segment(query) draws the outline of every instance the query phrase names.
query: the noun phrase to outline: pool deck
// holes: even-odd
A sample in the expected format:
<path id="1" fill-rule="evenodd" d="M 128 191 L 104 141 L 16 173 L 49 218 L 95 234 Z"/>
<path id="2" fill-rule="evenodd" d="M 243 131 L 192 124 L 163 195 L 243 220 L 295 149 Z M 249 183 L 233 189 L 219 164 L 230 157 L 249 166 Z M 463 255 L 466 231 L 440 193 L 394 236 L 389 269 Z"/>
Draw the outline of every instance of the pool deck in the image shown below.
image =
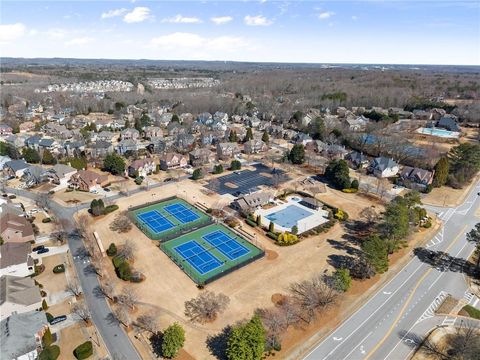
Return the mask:
<path id="1" fill-rule="evenodd" d="M 328 221 L 328 211 L 322 210 L 324 209 L 315 210 L 302 205 L 292 199 L 294 197 L 290 197 L 284 202 L 278 202 L 277 201 L 278 205 L 272 208 L 266 209 L 259 209 L 255 211 L 255 215 L 260 215 L 262 218 L 262 226 L 268 227 L 271 221 L 267 217 L 268 216 L 276 213 L 283 210 L 292 205 L 296 206 L 300 208 L 306 212 L 311 213 L 311 215 L 297 221 L 298 234 L 302 233 L 320 225 Z M 291 228 L 284 227 L 274 221 L 272 221 L 274 223 L 275 231 L 287 232 L 291 232 Z"/>

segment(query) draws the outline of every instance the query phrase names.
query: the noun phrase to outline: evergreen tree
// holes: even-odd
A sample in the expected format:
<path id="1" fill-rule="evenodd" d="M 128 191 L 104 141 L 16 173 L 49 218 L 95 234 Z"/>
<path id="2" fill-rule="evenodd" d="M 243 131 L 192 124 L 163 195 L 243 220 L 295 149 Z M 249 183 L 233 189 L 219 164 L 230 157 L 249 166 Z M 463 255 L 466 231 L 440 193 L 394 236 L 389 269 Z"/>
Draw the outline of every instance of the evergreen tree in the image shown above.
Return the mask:
<path id="1" fill-rule="evenodd" d="M 171 122 L 175 122 L 179 123 L 180 121 L 180 120 L 177 114 L 173 114 L 171 121 Z"/>
<path id="2" fill-rule="evenodd" d="M 350 271 L 347 269 L 337 269 L 333 275 L 333 285 L 334 287 L 337 291 L 346 292 L 351 286 L 352 279 L 350 275 Z"/>
<path id="3" fill-rule="evenodd" d="M 348 165 L 346 161 L 341 159 L 336 160 L 331 160 L 325 171 L 325 177 L 331 181 L 335 187 L 339 189 L 343 189 L 350 188 L 351 184 L 349 174 L 349 170 Z"/>
<path id="4" fill-rule="evenodd" d="M 449 161 L 447 157 L 442 157 L 437 163 L 435 166 L 435 170 L 433 182 L 433 186 L 436 187 L 440 187 L 446 184 L 447 182 L 449 171 L 450 166 Z"/>
<path id="5" fill-rule="evenodd" d="M 325 140 L 327 133 L 324 121 L 321 117 L 316 117 L 309 125 L 309 134 L 311 135 L 313 139 L 318 140 Z"/>
<path id="6" fill-rule="evenodd" d="M 22 154 L 25 161 L 29 163 L 33 163 L 36 164 L 40 162 L 41 160 L 40 154 L 34 149 L 27 147 L 22 150 Z"/>
<path id="7" fill-rule="evenodd" d="M 365 257 L 367 261 L 378 273 L 382 273 L 388 270 L 388 248 L 386 242 L 377 235 L 372 235 L 362 243 L 362 249 L 365 254 Z"/>
<path id="8" fill-rule="evenodd" d="M 262 136 L 262 141 L 266 143 L 267 145 L 269 142 L 269 136 L 267 131 L 265 130 Z"/>
<path id="9" fill-rule="evenodd" d="M 52 165 L 56 164 L 57 162 L 56 158 L 53 155 L 47 148 L 43 153 L 42 162 L 43 164 Z"/>
<path id="10" fill-rule="evenodd" d="M 236 142 L 234 143 L 238 142 L 238 139 L 237 134 L 235 130 L 231 130 L 229 134 L 229 142 Z"/>
<path id="11" fill-rule="evenodd" d="M 203 173 L 201 169 L 199 168 L 197 169 L 195 169 L 192 174 L 192 179 L 194 180 L 198 180 L 202 178 L 203 178 Z"/>
<path id="12" fill-rule="evenodd" d="M 109 154 L 105 157 L 104 162 L 104 169 L 114 175 L 120 175 L 124 173 L 126 165 L 125 162 L 124 158 L 119 155 L 115 154 Z"/>
<path id="13" fill-rule="evenodd" d="M 261 359 L 265 348 L 266 332 L 258 315 L 254 315 L 250 321 L 244 324 L 233 327 L 227 342 L 227 359 L 232 360 L 257 360 Z"/>
<path id="14" fill-rule="evenodd" d="M 44 347 L 46 347 L 50 346 L 53 342 L 53 336 L 49 327 L 48 326 L 42 338 L 42 342 Z"/>
<path id="15" fill-rule="evenodd" d="M 274 229 L 274 224 L 271 220 L 269 224 L 269 229 L 268 231 L 272 233 L 274 233 L 275 227 Z"/>
<path id="16" fill-rule="evenodd" d="M 305 158 L 305 149 L 303 145 L 301 144 L 295 144 L 292 148 L 289 154 L 289 160 L 294 164 L 301 164 L 304 162 Z"/>
<path id="17" fill-rule="evenodd" d="M 246 135 L 244 141 L 245 142 L 246 142 L 253 139 L 253 132 L 251 127 L 250 127 L 248 128 L 247 129 Z"/>
<path id="18" fill-rule="evenodd" d="M 177 355 L 179 350 L 183 347 L 185 340 L 185 331 L 178 323 L 174 323 L 164 330 L 163 334 L 162 343 L 161 350 L 162 348 L 162 355 L 167 358 L 173 358 Z"/>
<path id="19" fill-rule="evenodd" d="M 242 169 L 241 168 L 241 162 L 238 160 L 232 160 L 231 162 L 230 169 L 233 171 Z"/>

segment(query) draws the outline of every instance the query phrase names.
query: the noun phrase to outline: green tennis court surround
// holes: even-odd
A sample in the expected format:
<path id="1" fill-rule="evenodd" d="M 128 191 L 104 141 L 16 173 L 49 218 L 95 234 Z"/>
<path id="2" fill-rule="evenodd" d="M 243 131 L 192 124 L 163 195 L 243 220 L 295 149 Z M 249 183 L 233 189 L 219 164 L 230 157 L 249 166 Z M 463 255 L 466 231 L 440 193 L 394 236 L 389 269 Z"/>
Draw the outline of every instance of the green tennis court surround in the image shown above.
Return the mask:
<path id="1" fill-rule="evenodd" d="M 133 208 L 130 209 L 130 215 L 135 224 L 152 240 L 166 241 L 187 232 L 205 225 L 212 223 L 211 218 L 182 199 L 176 197 L 172 197 L 158 202 Z"/>
<path id="2" fill-rule="evenodd" d="M 262 257 L 265 253 L 260 249 L 222 224 L 212 224 L 188 233 L 174 239 L 161 243 L 160 247 L 196 284 L 206 284 L 219 278 Z"/>

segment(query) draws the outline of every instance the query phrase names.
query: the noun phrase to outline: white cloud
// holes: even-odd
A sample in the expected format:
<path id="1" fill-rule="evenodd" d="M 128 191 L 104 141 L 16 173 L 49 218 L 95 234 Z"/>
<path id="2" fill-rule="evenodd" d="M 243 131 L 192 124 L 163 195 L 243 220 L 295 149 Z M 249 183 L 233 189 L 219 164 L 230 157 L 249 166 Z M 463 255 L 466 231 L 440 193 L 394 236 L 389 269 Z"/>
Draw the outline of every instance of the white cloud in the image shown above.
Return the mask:
<path id="1" fill-rule="evenodd" d="M 268 19 L 265 17 L 261 15 L 254 16 L 246 15 L 244 19 L 245 24 L 249 26 L 267 26 L 272 24 L 274 22 L 273 21 Z"/>
<path id="2" fill-rule="evenodd" d="M 229 52 L 238 50 L 239 48 L 247 46 L 248 42 L 244 38 L 231 36 L 208 37 L 204 37 L 194 33 L 177 32 L 162 36 L 151 39 L 150 43 L 151 47 L 160 48 L 167 50 L 177 49 L 190 50 L 221 51 L 220 52 L 226 51 Z"/>
<path id="3" fill-rule="evenodd" d="M 101 14 L 101 18 L 103 19 L 115 17 L 121 16 L 127 12 L 129 10 L 125 8 L 118 8 L 120 9 L 116 9 L 110 10 Z"/>
<path id="4" fill-rule="evenodd" d="M 233 17 L 229 16 L 221 16 L 217 17 L 213 17 L 209 19 L 215 24 L 218 25 L 222 25 L 227 23 L 233 20 Z"/>
<path id="5" fill-rule="evenodd" d="M 351 15 L 351 19 L 355 21 L 358 20 L 358 16 L 353 15 L 352 17 Z"/>
<path id="6" fill-rule="evenodd" d="M 162 22 L 175 23 L 182 23 L 187 24 L 200 23 L 203 21 L 202 20 L 196 17 L 185 17 L 179 14 L 173 17 L 163 19 Z"/>
<path id="7" fill-rule="evenodd" d="M 123 19 L 126 23 L 135 23 L 142 22 L 152 17 L 150 13 L 152 11 L 147 7 L 135 7 L 132 11 L 126 14 L 125 15 Z"/>
<path id="8" fill-rule="evenodd" d="M 318 13 L 318 18 L 322 20 L 327 19 L 335 15 L 335 13 L 330 11 L 325 11 L 327 12 L 323 12 L 319 14 Z"/>
<path id="9" fill-rule="evenodd" d="M 45 33 L 49 38 L 54 39 L 63 39 L 66 37 L 67 33 L 65 30 L 58 28 L 54 28 L 47 30 Z"/>
<path id="10" fill-rule="evenodd" d="M 9 43 L 25 35 L 26 31 L 26 27 L 24 24 L 20 23 L 17 23 L 13 24 L 8 24 L 0 25 L 0 43 Z"/>
<path id="11" fill-rule="evenodd" d="M 74 38 L 70 40 L 65 42 L 65 46 L 76 46 L 85 45 L 92 42 L 93 40 L 93 38 L 87 37 L 81 37 L 79 38 Z"/>

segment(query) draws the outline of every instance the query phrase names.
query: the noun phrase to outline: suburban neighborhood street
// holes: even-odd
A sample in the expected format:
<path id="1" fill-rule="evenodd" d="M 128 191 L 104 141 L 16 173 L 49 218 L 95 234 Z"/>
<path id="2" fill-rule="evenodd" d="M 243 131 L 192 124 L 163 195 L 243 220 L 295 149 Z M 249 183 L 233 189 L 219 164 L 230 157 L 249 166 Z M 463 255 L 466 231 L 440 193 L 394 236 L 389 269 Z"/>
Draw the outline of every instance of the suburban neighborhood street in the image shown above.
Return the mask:
<path id="1" fill-rule="evenodd" d="M 308 359 L 389 359 L 393 360 L 408 359 L 416 347 L 416 339 L 421 338 L 436 326 L 459 325 L 461 320 L 452 316 L 436 316 L 435 311 L 448 294 L 459 299 L 465 298 L 471 305 L 478 305 L 480 301 L 474 295 L 469 293 L 463 273 L 460 268 L 461 259 L 467 259 L 474 249 L 474 245 L 466 241 L 466 234 L 479 220 L 476 215 L 480 204 L 480 198 L 477 194 L 480 190 L 480 182 L 471 189 L 463 204 L 455 208 L 436 209 L 443 224 L 436 236 L 426 244 L 426 250 L 447 253 L 451 256 L 446 258 L 447 266 L 435 268 L 412 253 L 412 259 L 397 275 L 384 286 L 362 307 L 326 337 L 303 358 Z M 479 326 L 478 322 L 472 320 L 475 326 Z"/>

